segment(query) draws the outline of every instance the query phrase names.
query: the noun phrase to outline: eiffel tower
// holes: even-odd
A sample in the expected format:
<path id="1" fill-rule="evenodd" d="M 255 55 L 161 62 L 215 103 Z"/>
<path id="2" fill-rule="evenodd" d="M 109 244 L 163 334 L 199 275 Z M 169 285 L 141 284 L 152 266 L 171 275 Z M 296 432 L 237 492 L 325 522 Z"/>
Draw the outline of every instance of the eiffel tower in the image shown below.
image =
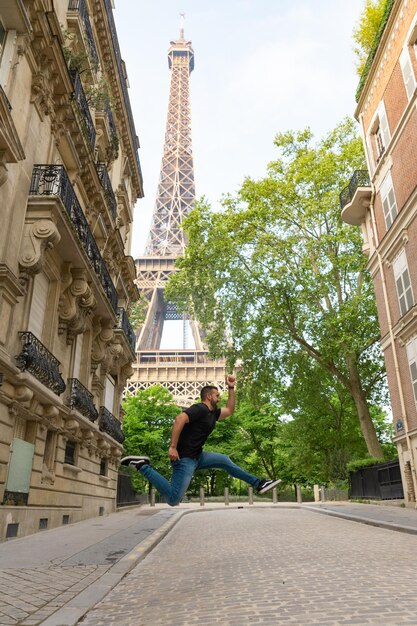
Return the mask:
<path id="1" fill-rule="evenodd" d="M 223 360 L 210 360 L 198 322 L 179 314 L 174 304 L 164 300 L 164 287 L 169 277 L 175 270 L 175 260 L 183 255 L 187 244 L 185 234 L 181 227 L 183 220 L 192 209 L 195 199 L 195 193 L 191 130 L 191 116 L 189 82 L 190 75 L 194 68 L 194 52 L 190 42 L 184 38 L 184 22 L 182 13 L 179 39 L 171 41 L 168 53 L 168 61 L 171 74 L 170 90 L 164 147 L 157 196 L 144 256 L 135 260 L 137 275 L 136 283 L 148 302 L 145 322 L 139 332 L 137 343 L 137 359 L 133 366 L 134 374 L 127 384 L 126 393 L 130 394 L 158 383 L 170 390 L 177 405 L 184 407 L 195 401 L 202 386 L 214 383 L 221 390 L 225 389 L 225 364 Z M 178 349 L 162 349 L 161 344 L 164 322 L 168 320 L 182 321 L 182 345 L 179 339 Z M 189 327 L 191 329 L 194 345 L 191 349 L 187 347 Z"/>

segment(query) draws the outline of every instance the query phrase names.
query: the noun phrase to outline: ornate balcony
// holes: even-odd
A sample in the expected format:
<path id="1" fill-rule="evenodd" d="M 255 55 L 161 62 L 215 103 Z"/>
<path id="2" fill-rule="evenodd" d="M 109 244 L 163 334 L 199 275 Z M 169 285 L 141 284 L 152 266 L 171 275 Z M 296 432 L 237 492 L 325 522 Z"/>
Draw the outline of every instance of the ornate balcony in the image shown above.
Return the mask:
<path id="1" fill-rule="evenodd" d="M 18 333 L 22 342 L 22 351 L 16 357 L 17 366 L 23 371 L 28 371 L 43 384 L 58 395 L 62 394 L 66 388 L 64 381 L 59 371 L 60 363 L 35 336 L 34 334 L 28 331 Z"/>
<path id="2" fill-rule="evenodd" d="M 125 309 L 120 307 L 118 310 L 118 321 L 117 328 L 121 329 L 124 333 L 129 344 L 133 352 L 135 352 L 136 344 L 136 338 L 135 334 L 131 325 Z"/>
<path id="3" fill-rule="evenodd" d="M 123 62 L 121 56 L 117 33 L 116 30 L 111 2 L 111 0 L 104 0 L 112 41 L 118 69 L 125 107 L 127 113 L 129 126 L 134 148 L 134 153 L 139 173 L 141 177 L 141 168 L 138 154 L 139 144 L 135 128 L 127 86 L 124 67 L 123 69 Z"/>
<path id="4" fill-rule="evenodd" d="M 116 199 L 111 183 L 106 166 L 102 163 L 97 163 L 96 167 L 100 181 L 105 193 L 106 199 L 108 203 L 109 208 L 114 218 L 116 218 L 117 212 L 117 203 Z"/>
<path id="5" fill-rule="evenodd" d="M 105 111 L 106 111 L 106 113 L 109 125 L 110 131 L 113 136 L 117 137 L 117 132 L 112 111 L 109 104 L 107 103 Z"/>
<path id="6" fill-rule="evenodd" d="M 93 401 L 93 395 L 83 386 L 79 380 L 75 378 L 68 379 L 69 389 L 68 406 L 72 409 L 78 410 L 78 411 L 92 422 L 94 422 L 98 417 L 98 412 Z"/>
<path id="7" fill-rule="evenodd" d="M 348 224 L 359 225 L 365 220 L 366 211 L 369 206 L 371 195 L 371 185 L 368 170 L 356 170 L 351 179 L 348 186 L 344 188 L 340 195 L 340 203 L 342 211 L 342 220 Z"/>
<path id="8" fill-rule="evenodd" d="M 69 0 L 68 11 L 74 12 L 78 12 L 81 18 L 83 25 L 84 29 L 84 33 L 86 37 L 89 55 L 93 66 L 97 68 L 99 64 L 99 59 L 96 45 L 90 20 L 88 13 L 86 2 L 85 0 Z"/>
<path id="9" fill-rule="evenodd" d="M 113 439 L 119 443 L 123 443 L 125 437 L 122 431 L 121 427 L 121 423 L 102 405 L 99 412 L 99 427 L 100 431 L 104 432 L 111 436 Z"/>
<path id="10" fill-rule="evenodd" d="M 95 272 L 114 311 L 117 312 L 118 296 L 108 271 L 78 200 L 65 169 L 62 165 L 35 165 L 33 169 L 29 195 L 56 196 L 60 198 L 68 216 L 70 225 L 77 237 L 92 267 Z"/>
<path id="11" fill-rule="evenodd" d="M 70 70 L 70 74 L 74 87 L 74 97 L 77 103 L 81 113 L 85 128 L 85 132 L 92 149 L 94 149 L 96 136 L 96 131 L 90 112 L 87 99 L 84 92 L 79 73 L 75 70 Z"/>

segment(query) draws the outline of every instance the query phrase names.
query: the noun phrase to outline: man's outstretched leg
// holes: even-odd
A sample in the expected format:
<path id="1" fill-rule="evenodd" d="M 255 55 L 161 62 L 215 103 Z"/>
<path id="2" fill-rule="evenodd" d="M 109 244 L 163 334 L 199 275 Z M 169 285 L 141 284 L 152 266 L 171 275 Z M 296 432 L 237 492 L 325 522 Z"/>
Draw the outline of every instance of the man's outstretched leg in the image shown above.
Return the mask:
<path id="1" fill-rule="evenodd" d="M 269 491 L 281 482 L 281 479 L 261 479 L 247 472 L 242 468 L 235 464 L 227 455 L 211 452 L 202 452 L 198 460 L 197 470 L 203 470 L 215 468 L 224 470 L 234 477 L 247 483 L 256 489 L 260 495 Z"/>
<path id="2" fill-rule="evenodd" d="M 128 456 L 121 460 L 121 465 L 133 467 L 142 473 L 154 486 L 170 506 L 178 505 L 181 501 L 188 487 L 194 473 L 197 464 L 197 460 L 185 457 L 180 460 L 172 462 L 172 476 L 170 482 L 159 473 L 155 469 L 151 467 L 149 458 L 145 456 Z"/>

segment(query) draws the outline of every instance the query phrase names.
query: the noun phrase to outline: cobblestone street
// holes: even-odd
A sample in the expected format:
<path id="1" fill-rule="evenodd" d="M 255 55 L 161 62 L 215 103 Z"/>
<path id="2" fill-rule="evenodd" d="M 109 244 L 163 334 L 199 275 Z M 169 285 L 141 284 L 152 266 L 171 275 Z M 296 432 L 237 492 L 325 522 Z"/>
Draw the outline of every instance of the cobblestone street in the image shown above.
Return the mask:
<path id="1" fill-rule="evenodd" d="M 417 596 L 415 592 L 417 537 L 323 515 L 300 509 L 251 509 L 245 508 L 197 513 L 185 516 L 151 553 L 130 572 L 82 621 L 83 626 L 97 626 L 115 624 L 122 626 L 177 626 L 221 624 L 225 626 L 252 624 L 290 625 L 305 626 L 367 625 L 380 626 L 417 625 Z"/>

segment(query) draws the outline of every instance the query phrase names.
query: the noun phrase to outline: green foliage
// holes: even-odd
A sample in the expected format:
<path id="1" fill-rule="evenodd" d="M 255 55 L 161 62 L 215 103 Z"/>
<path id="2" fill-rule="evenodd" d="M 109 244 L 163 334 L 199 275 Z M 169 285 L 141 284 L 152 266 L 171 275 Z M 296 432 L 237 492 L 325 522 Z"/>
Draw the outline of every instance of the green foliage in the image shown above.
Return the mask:
<path id="1" fill-rule="evenodd" d="M 342 468 L 352 455 L 351 446 L 356 449 L 343 428 L 350 432 L 356 415 L 356 430 L 352 437 L 357 443 L 359 422 L 370 454 L 383 457 L 369 410 L 369 402 L 383 405 L 384 369 L 378 344 L 379 332 L 372 282 L 366 270 L 360 231 L 341 222 L 338 195 L 355 170 L 365 167 L 362 145 L 352 120 L 346 119 L 316 145 L 310 130 L 278 134 L 275 141 L 279 154 L 277 159 L 269 165 L 266 177 L 257 181 L 247 178 L 235 197 L 227 196 L 222 200 L 223 212 L 213 212 L 203 198 L 184 223 L 189 242 L 184 256 L 176 263 L 180 271 L 172 276 L 167 287 L 167 296 L 177 302 L 179 308 L 185 306 L 200 321 L 206 333 L 206 340 L 213 356 L 226 355 L 230 367 L 240 360 L 240 385 L 251 398 L 252 404 L 275 404 L 275 399 L 290 411 L 297 425 L 309 415 L 308 405 L 313 406 L 312 393 L 317 390 L 314 399 L 329 420 L 335 420 L 335 408 L 324 408 L 323 398 L 342 406 L 344 426 L 340 429 L 344 450 L 337 461 L 337 444 L 331 462 Z M 312 454 L 308 477 L 321 474 L 322 461 L 314 461 Z M 291 401 L 288 397 L 298 375 L 303 382 Z M 336 469 L 326 474 L 337 476 L 344 473 Z"/>
<path id="2" fill-rule="evenodd" d="M 357 71 L 360 76 L 364 69 L 366 61 L 371 51 L 375 38 L 377 34 L 383 17 L 386 4 L 386 0 L 366 0 L 365 4 L 358 23 L 354 26 L 353 37 L 356 44 L 354 51 L 357 56 Z"/>
<path id="3" fill-rule="evenodd" d="M 357 71 L 361 78 L 358 87 L 356 94 L 356 100 L 358 101 L 367 77 L 393 6 L 395 0 L 366 0 L 364 8 L 360 20 L 353 33 L 353 36 L 357 46 L 354 50 L 358 58 L 358 64 Z"/>
<path id="4" fill-rule="evenodd" d="M 166 389 L 159 385 L 154 385 L 145 390 L 138 391 L 136 395 L 127 397 L 123 404 L 126 414 L 123 421 L 123 431 L 125 435 L 124 446 L 127 454 L 139 455 L 144 454 L 151 458 L 152 466 L 166 477 L 170 475 L 171 469 L 168 454 L 173 421 L 180 411 L 179 407 L 174 404 L 172 394 Z M 132 475 L 132 481 L 138 491 L 143 490 L 146 482 L 140 473 L 135 471 Z"/>
<path id="5" fill-rule="evenodd" d="M 89 55 L 84 51 L 78 49 L 78 42 L 76 34 L 72 31 L 66 29 L 62 29 L 62 32 L 64 40 L 63 51 L 64 57 L 67 63 L 68 69 L 77 71 L 81 74 L 87 71 L 89 67 Z"/>
<path id="6" fill-rule="evenodd" d="M 350 461 L 347 465 L 347 472 L 354 472 L 362 468 L 380 464 L 381 463 L 381 459 L 369 456 L 367 456 L 361 459 L 357 459 Z"/>
<path id="7" fill-rule="evenodd" d="M 128 314 L 129 320 L 133 330 L 136 332 L 143 323 L 145 321 L 146 311 L 148 303 L 144 297 L 141 294 L 138 300 L 131 304 Z"/>

